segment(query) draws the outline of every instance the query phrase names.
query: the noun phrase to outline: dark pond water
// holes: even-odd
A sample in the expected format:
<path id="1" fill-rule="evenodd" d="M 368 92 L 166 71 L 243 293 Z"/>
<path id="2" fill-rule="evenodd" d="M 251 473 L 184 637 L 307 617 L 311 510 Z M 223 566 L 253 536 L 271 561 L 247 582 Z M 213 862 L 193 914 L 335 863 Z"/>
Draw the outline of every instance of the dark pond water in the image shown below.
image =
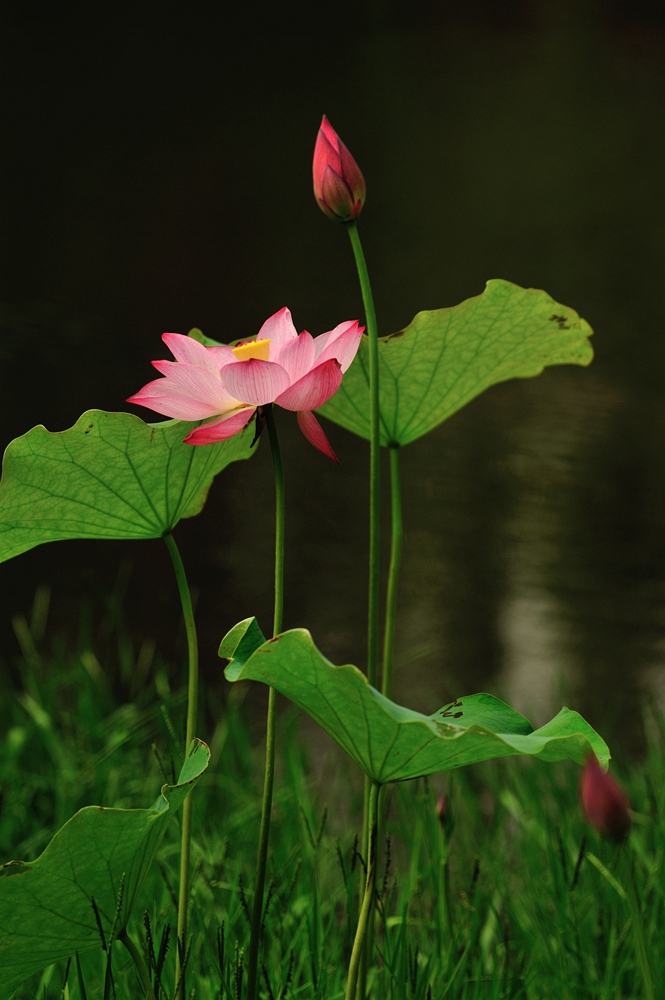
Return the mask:
<path id="1" fill-rule="evenodd" d="M 211 8 L 152 26 L 97 20 L 66 24 L 54 8 L 46 20 L 17 19 L 4 34 L 2 338 L 2 442 L 38 423 L 63 430 L 89 407 L 116 409 L 150 377 L 149 360 L 164 356 L 160 334 L 198 326 L 220 341 L 253 335 L 265 318 L 286 303 L 299 327 L 318 333 L 362 312 L 345 233 L 320 214 L 311 195 L 310 158 L 321 113 L 326 113 L 361 163 L 369 187 L 361 231 L 373 278 L 382 334 L 402 328 L 418 310 L 450 305 L 477 293 L 492 276 L 539 288 L 581 313 L 595 329 L 596 359 L 590 369 L 553 368 L 537 379 L 498 385 L 429 436 L 404 449 L 406 541 L 396 665 L 397 698 L 431 712 L 452 694 L 488 688 L 506 696 L 539 723 L 564 700 L 631 745 L 638 745 L 642 694 L 661 700 L 665 689 L 665 483 L 663 382 L 665 358 L 663 332 L 665 23 L 659 4 L 534 2 L 414 4 L 358 4 L 355 17 L 324 25 L 267 8 L 257 24 L 227 20 Z M 320 647 L 335 661 L 364 663 L 366 582 L 367 446 L 339 428 L 327 427 L 343 465 L 337 469 L 307 446 L 289 415 L 281 413 L 288 493 L 286 626 L 310 626 Z M 232 468 L 216 481 L 204 514 L 179 526 L 178 537 L 195 587 L 208 686 L 223 690 L 216 645 L 231 623 L 254 612 L 271 627 L 273 486 L 267 441 L 252 462 Z M 136 644 L 152 638 L 166 657 L 179 645 L 167 552 L 156 542 L 58 543 L 0 566 L 5 662 L 17 653 L 8 620 L 28 607 L 37 584 L 53 585 L 52 631 L 74 634 L 82 595 L 100 604 L 119 576 L 128 575 L 127 613 Z"/>

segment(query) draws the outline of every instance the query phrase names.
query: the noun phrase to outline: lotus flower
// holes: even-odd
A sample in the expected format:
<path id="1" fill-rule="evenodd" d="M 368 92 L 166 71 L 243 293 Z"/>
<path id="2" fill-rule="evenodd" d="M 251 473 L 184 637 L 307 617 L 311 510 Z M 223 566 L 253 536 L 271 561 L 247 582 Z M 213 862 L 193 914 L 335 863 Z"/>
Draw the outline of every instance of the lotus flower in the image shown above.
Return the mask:
<path id="1" fill-rule="evenodd" d="M 343 222 L 349 222 L 357 218 L 362 208 L 366 194 L 365 182 L 358 165 L 325 116 L 323 116 L 316 143 L 313 160 L 313 183 L 316 200 L 324 213 L 331 219 Z"/>
<path id="2" fill-rule="evenodd" d="M 212 419 L 187 434 L 183 441 L 195 445 L 215 443 L 232 437 L 247 425 L 257 410 L 274 402 L 285 409 L 295 411 L 300 429 L 311 444 L 333 460 L 338 462 L 323 430 L 312 412 L 330 398 L 340 386 L 343 375 L 355 357 L 363 330 L 357 321 L 348 321 L 314 339 L 306 330 L 298 334 L 292 322 L 290 311 L 284 307 L 264 323 L 256 337 L 234 346 L 222 345 L 206 347 L 189 336 L 166 332 L 162 337 L 177 361 L 152 361 L 153 366 L 165 377 L 150 382 L 127 400 L 168 416 L 189 421 Z"/>
<path id="3" fill-rule="evenodd" d="M 627 834 L 631 825 L 630 807 L 628 798 L 616 781 L 604 771 L 595 756 L 589 756 L 583 769 L 580 790 L 580 796 L 584 813 L 589 823 L 603 835 L 621 841 Z"/>

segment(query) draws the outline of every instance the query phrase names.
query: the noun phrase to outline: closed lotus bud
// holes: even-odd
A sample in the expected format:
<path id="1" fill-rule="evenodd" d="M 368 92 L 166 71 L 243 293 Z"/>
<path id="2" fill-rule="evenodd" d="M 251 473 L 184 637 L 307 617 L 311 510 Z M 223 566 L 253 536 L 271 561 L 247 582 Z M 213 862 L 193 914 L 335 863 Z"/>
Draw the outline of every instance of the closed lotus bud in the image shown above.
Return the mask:
<path id="1" fill-rule="evenodd" d="M 313 160 L 313 184 L 315 197 L 322 210 L 329 218 L 342 222 L 349 222 L 357 218 L 362 208 L 366 194 L 366 188 L 363 176 L 356 162 L 336 133 L 325 116 L 323 116 L 316 143 Z"/>
<path id="2" fill-rule="evenodd" d="M 454 822 L 450 799 L 449 795 L 443 795 L 437 800 L 436 807 L 436 815 L 444 835 L 449 838 L 453 833 Z"/>
<path id="3" fill-rule="evenodd" d="M 590 756 L 586 761 L 582 774 L 580 789 L 580 796 L 583 809 L 588 822 L 604 836 L 620 841 L 626 837 L 631 826 L 630 805 L 627 796 L 615 780 L 603 770 L 595 756 Z"/>

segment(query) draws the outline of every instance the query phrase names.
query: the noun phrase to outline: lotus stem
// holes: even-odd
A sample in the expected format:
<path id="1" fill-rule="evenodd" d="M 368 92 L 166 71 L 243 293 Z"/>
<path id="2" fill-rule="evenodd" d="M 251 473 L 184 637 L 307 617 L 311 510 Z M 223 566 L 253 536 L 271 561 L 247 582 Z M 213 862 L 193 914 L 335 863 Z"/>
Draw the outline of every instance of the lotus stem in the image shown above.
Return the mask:
<path id="1" fill-rule="evenodd" d="M 403 537 L 403 528 L 400 467 L 399 463 L 400 451 L 399 445 L 394 444 L 389 447 L 391 500 L 391 546 L 384 630 L 383 661 L 381 690 L 384 696 L 392 698 L 392 679 L 394 659 L 394 645 L 398 582 L 401 564 Z"/>
<path id="2" fill-rule="evenodd" d="M 125 928 L 118 934 L 118 940 L 121 941 L 129 953 L 135 965 L 145 994 L 146 1000 L 156 1000 L 154 991 L 150 977 L 149 970 L 141 954 L 131 938 L 130 938 Z"/>
<path id="3" fill-rule="evenodd" d="M 369 354 L 370 465 L 369 548 L 369 573 L 367 674 L 369 683 L 376 688 L 379 683 L 380 554 L 380 425 L 379 386 L 378 330 L 373 296 L 366 262 L 356 222 L 352 221 L 345 224 L 351 241 L 362 294 L 367 329 Z M 366 777 L 364 793 L 363 832 L 362 840 L 365 857 L 369 858 L 371 829 L 369 820 L 371 789 L 369 781 Z M 368 957 L 362 949 L 358 959 L 360 972 L 353 977 L 359 981 L 359 995 L 364 998 Z"/>
<path id="4" fill-rule="evenodd" d="M 364 947 L 365 935 L 367 930 L 375 892 L 378 802 L 381 785 L 372 781 L 370 792 L 369 803 L 369 853 L 367 857 L 367 869 L 364 893 L 350 961 L 346 991 L 344 1000 L 355 1000 L 356 990 Z"/>
<path id="5" fill-rule="evenodd" d="M 271 815 L 275 760 L 275 737 L 276 691 L 269 687 L 266 733 L 266 752 L 261 819 L 260 823 L 255 886 L 251 923 L 250 942 L 248 961 L 247 1000 L 256 1000 L 258 981 L 259 956 Z M 276 501 L 275 558 L 275 584 L 273 637 L 282 630 L 284 557 L 284 534 L 285 512 L 283 467 L 272 407 L 268 405 L 264 409 L 271 447 L 275 479 Z"/>
<path id="6" fill-rule="evenodd" d="M 186 631 L 188 652 L 188 686 L 185 749 L 186 755 L 196 734 L 198 701 L 198 643 L 191 596 L 181 555 L 172 533 L 168 532 L 164 537 L 174 568 Z M 177 949 L 176 964 L 176 981 L 180 983 L 178 994 L 179 1000 L 184 1000 L 186 993 L 184 969 L 181 965 L 180 953 L 186 953 L 188 915 L 193 796 L 189 794 L 183 803 L 177 933 L 177 939 L 181 946 Z"/>
<path id="7" fill-rule="evenodd" d="M 369 344 L 369 392 L 370 414 L 370 512 L 368 629 L 368 659 L 367 670 L 369 683 L 378 687 L 379 645 L 380 523 L 380 455 L 378 333 L 375 309 L 367 267 L 355 221 L 346 224 L 353 250 L 363 298 Z"/>

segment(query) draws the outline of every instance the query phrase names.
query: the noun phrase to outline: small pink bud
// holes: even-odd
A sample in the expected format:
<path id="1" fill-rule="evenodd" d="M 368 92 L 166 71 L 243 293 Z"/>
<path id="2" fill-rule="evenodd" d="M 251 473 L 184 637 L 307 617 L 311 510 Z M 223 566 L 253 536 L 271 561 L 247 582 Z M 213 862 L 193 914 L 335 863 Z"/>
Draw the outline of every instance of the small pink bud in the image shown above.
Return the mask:
<path id="1" fill-rule="evenodd" d="M 436 814 L 442 831 L 445 837 L 450 838 L 453 832 L 454 824 L 454 819 L 451 806 L 451 801 L 449 795 L 443 795 L 437 800 L 436 807 Z"/>
<path id="2" fill-rule="evenodd" d="M 615 780 L 603 770 L 595 756 L 589 756 L 583 769 L 580 787 L 580 796 L 583 809 L 588 822 L 604 836 L 620 841 L 627 835 L 631 825 L 630 806 L 627 796 Z"/>
<path id="3" fill-rule="evenodd" d="M 313 157 L 313 184 L 315 197 L 322 211 L 331 219 L 343 222 L 349 222 L 357 218 L 362 208 L 366 194 L 366 188 L 363 176 L 357 164 L 324 115 L 318 134 Z"/>

